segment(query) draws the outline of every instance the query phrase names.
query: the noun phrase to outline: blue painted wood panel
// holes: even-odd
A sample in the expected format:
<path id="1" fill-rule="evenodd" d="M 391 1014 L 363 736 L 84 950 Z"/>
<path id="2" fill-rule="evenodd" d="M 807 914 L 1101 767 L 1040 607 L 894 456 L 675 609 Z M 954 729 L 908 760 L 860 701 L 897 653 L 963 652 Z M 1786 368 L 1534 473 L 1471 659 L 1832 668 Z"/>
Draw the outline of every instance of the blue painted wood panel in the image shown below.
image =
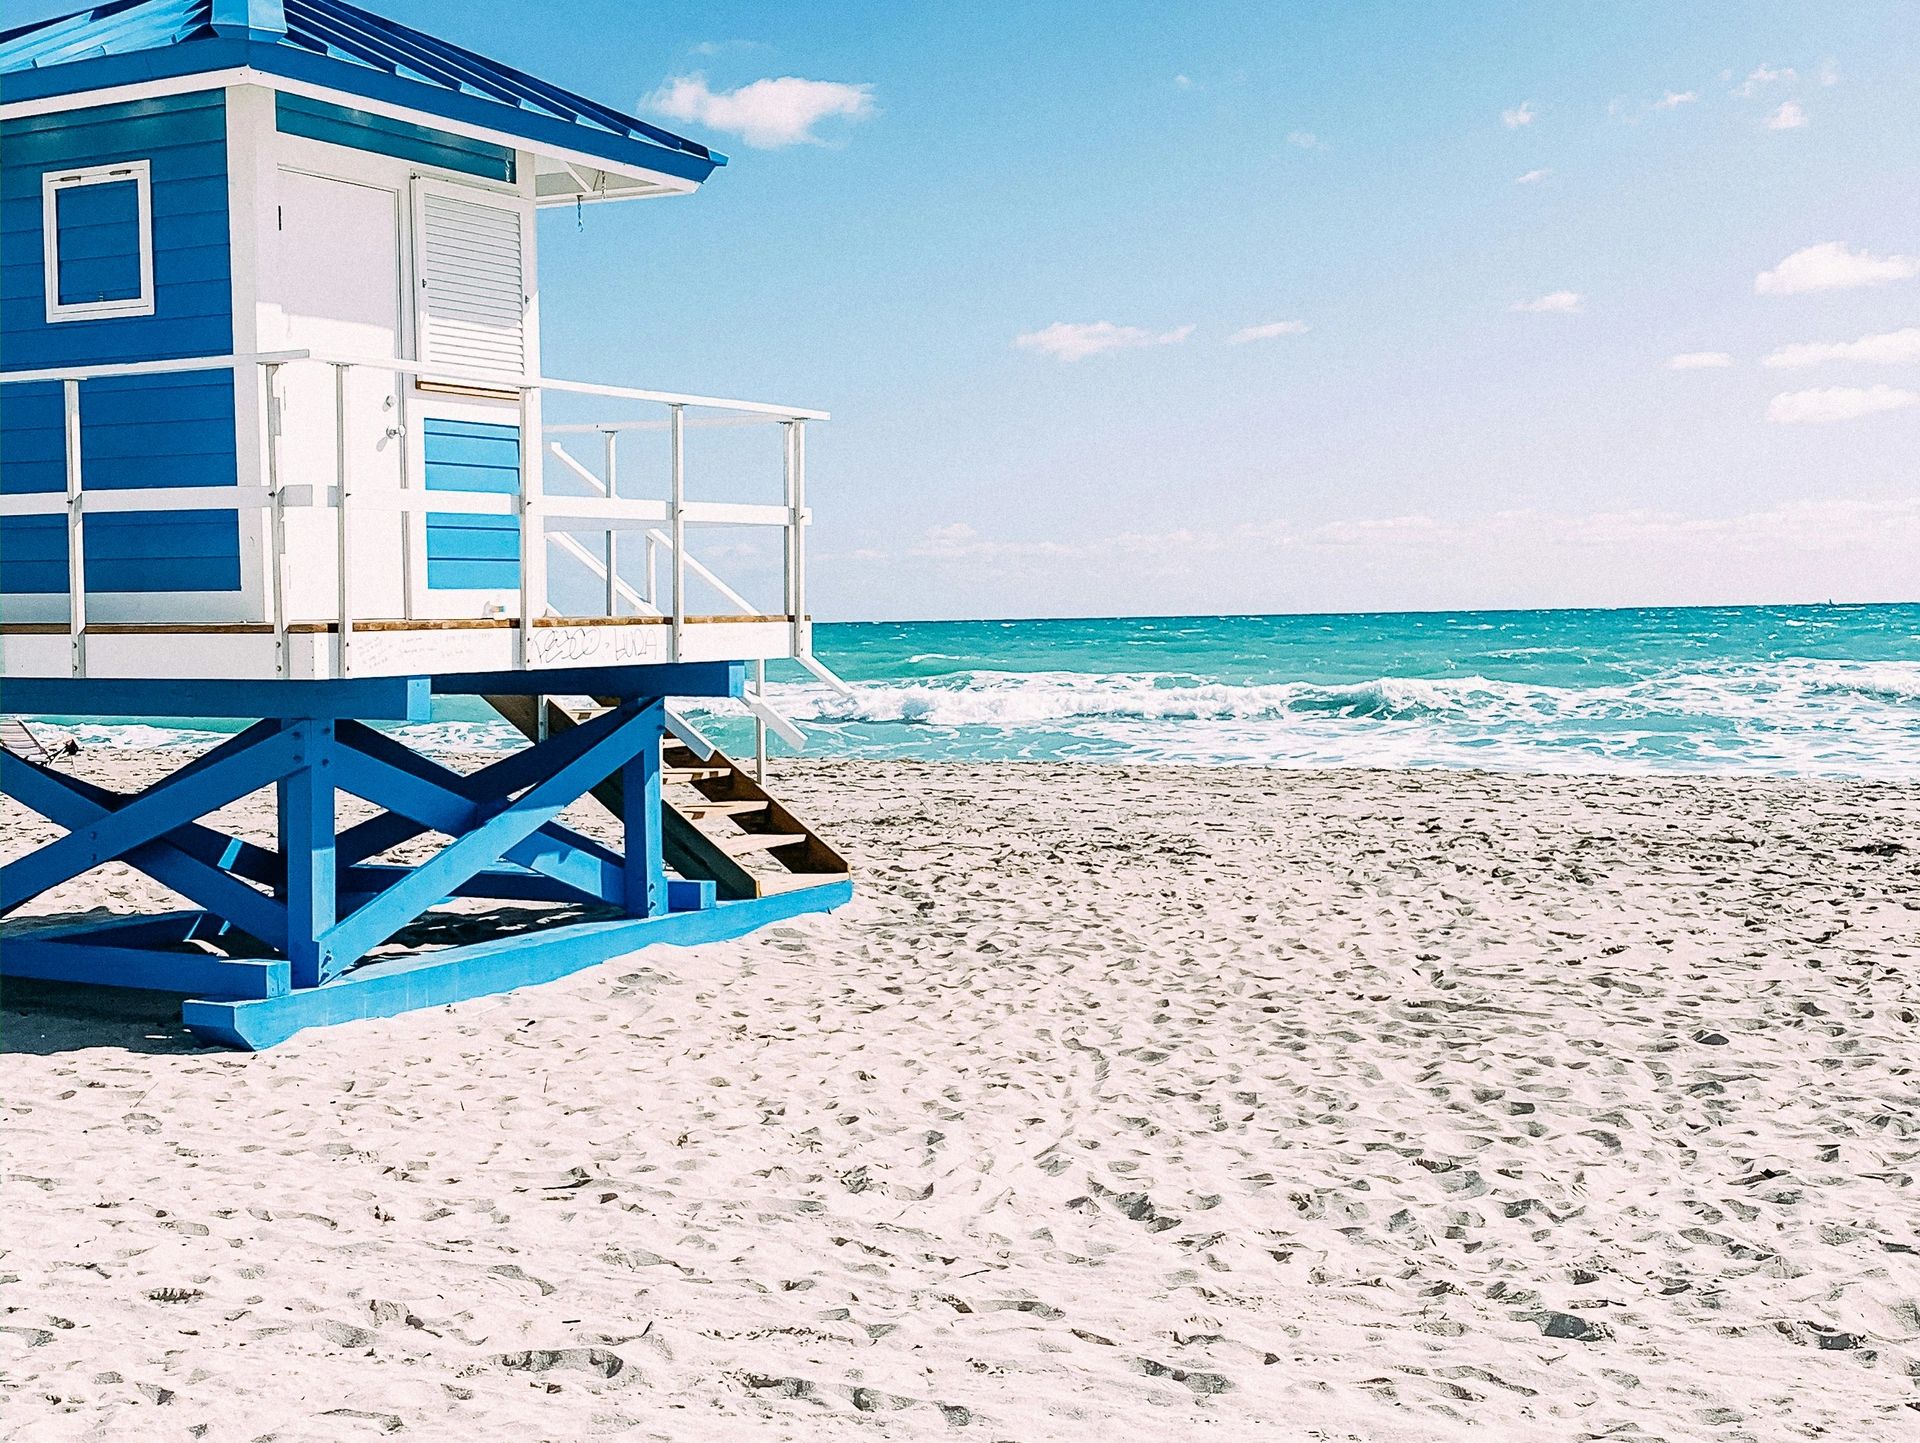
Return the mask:
<path id="1" fill-rule="evenodd" d="M 282 92 L 276 95 L 276 126 L 281 132 L 413 161 L 443 169 L 510 183 L 516 179 L 516 155 L 508 148 L 403 121 Z"/>
<path id="2" fill-rule="evenodd" d="M 89 518 L 84 537 L 88 592 L 232 591 L 240 587 L 236 512 L 229 511 L 193 512 L 141 511 Z M 68 589 L 65 518 L 58 516 L 8 517 L 0 528 L 0 575 L 9 594 L 65 593 Z"/>
<path id="3" fill-rule="evenodd" d="M 224 97 L 216 91 L 5 120 L 0 128 L 0 361 L 9 370 L 224 354 L 232 349 L 231 284 Z M 89 490 L 236 484 L 234 393 L 230 371 L 89 380 L 81 389 L 83 471 Z M 44 307 L 42 182 L 45 173 L 142 159 L 150 162 L 155 300 L 154 315 L 48 323 Z M 89 591 L 234 591 L 240 586 L 237 517 L 233 512 L 139 513 L 90 517 L 87 528 Z M 61 492 L 65 485 L 61 387 L 51 383 L 0 387 L 0 494 Z M 0 519 L 0 589 L 10 593 L 62 592 L 67 588 L 63 524 L 57 517 Z M 62 249 L 80 267 L 106 263 L 81 278 L 110 282 L 119 227 L 112 216 L 91 216 L 95 192 L 116 192 L 116 185 L 63 192 L 60 213 L 87 220 Z"/>
<path id="4" fill-rule="evenodd" d="M 66 188 L 54 194 L 57 235 L 57 299 L 62 305 L 138 298 L 142 284 L 142 241 L 138 187 L 133 179 Z"/>
<path id="5" fill-rule="evenodd" d="M 231 292 L 224 97 L 215 91 L 0 121 L 0 328 L 11 369 L 219 354 L 231 349 Z M 46 172 L 142 159 L 151 163 L 156 299 L 155 315 L 53 323 L 45 321 L 41 235 L 42 179 Z"/>
<path id="6" fill-rule="evenodd" d="M 430 589 L 514 589 L 519 586 L 519 518 L 511 516 L 486 516 L 432 512 L 427 517 L 428 584 Z M 520 489 L 520 439 L 517 425 L 430 418 L 423 425 L 426 488 L 517 495 Z"/>

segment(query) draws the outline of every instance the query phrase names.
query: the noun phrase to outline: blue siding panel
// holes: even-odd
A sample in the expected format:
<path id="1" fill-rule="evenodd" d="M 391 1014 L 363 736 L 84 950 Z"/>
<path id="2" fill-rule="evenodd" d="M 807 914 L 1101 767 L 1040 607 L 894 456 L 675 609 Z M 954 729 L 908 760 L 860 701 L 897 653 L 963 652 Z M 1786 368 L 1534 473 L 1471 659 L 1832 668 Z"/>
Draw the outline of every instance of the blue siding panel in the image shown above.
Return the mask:
<path id="1" fill-rule="evenodd" d="M 516 155 L 511 149 L 398 120 L 282 92 L 276 94 L 276 124 L 278 131 L 338 145 L 364 150 L 508 183 L 516 179 Z"/>
<path id="2" fill-rule="evenodd" d="M 220 354 L 231 350 L 231 296 L 227 198 L 224 97 L 216 91 L 0 121 L 0 326 L 10 369 Z M 45 172 L 141 159 L 151 162 L 156 308 L 154 316 L 53 323 L 45 321 L 41 231 L 42 179 Z M 179 265 L 180 253 L 204 248 L 214 253 L 194 255 L 190 270 Z"/>
<path id="3" fill-rule="evenodd" d="M 224 354 L 232 349 L 231 286 L 224 96 L 212 91 L 0 121 L 0 338 L 8 370 Z M 228 371 L 90 380 L 81 387 L 83 470 L 89 490 L 236 484 L 233 377 Z M 45 173 L 143 159 L 150 162 L 155 300 L 153 316 L 48 323 L 45 316 L 42 247 L 42 179 Z M 91 517 L 86 536 L 90 591 L 236 591 L 240 584 L 237 515 L 224 512 L 145 512 Z M 58 493 L 66 487 L 61 387 L 52 383 L 0 387 L 0 494 Z M 126 260 L 111 209 L 117 186 L 102 185 L 62 192 L 60 214 L 79 223 L 62 246 L 62 285 L 111 286 Z M 0 591 L 45 593 L 66 590 L 64 521 L 34 516 L 0 522 Z"/>
<path id="4" fill-rule="evenodd" d="M 142 245 L 138 185 L 128 180 L 64 188 L 53 195 L 58 244 L 57 300 L 62 304 L 133 299 L 140 295 L 142 283 Z"/>
<path id="5" fill-rule="evenodd" d="M 427 518 L 428 585 L 430 589 L 514 589 L 519 585 L 519 518 L 511 516 L 485 516 L 429 512 Z M 519 426 L 515 425 L 430 418 L 423 423 L 426 488 L 517 495 L 520 488 Z"/>
<path id="6" fill-rule="evenodd" d="M 237 513 L 229 511 L 187 513 L 137 512 L 92 517 L 88 519 L 84 540 L 89 593 L 237 590 L 240 586 Z M 0 517 L 0 574 L 9 593 L 64 593 L 68 590 L 65 519 L 57 517 Z"/>

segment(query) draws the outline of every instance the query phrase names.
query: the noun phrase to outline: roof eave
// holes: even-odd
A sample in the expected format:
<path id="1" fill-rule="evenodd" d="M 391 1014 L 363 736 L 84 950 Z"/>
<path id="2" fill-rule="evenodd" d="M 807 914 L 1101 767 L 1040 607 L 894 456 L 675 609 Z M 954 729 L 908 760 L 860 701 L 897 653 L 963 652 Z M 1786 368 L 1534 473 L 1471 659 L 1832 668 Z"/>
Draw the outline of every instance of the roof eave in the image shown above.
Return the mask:
<path id="1" fill-rule="evenodd" d="M 698 184 L 728 159 L 717 152 L 700 155 L 522 110 L 493 100 L 448 90 L 262 37 L 250 30 L 198 38 L 190 43 L 79 60 L 32 71 L 16 71 L 0 76 L 0 102 L 19 102 L 69 96 L 197 74 L 245 68 L 396 106 L 422 115 L 482 127 L 524 142 L 527 149 L 577 154 Z"/>

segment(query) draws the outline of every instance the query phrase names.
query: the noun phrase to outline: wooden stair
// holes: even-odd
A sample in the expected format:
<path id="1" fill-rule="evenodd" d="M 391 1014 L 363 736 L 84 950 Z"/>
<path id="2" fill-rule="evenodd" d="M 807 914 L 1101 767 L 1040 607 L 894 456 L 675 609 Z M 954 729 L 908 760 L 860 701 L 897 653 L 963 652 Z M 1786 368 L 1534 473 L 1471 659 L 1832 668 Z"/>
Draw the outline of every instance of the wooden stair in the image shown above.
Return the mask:
<path id="1" fill-rule="evenodd" d="M 758 897 L 842 881 L 851 874 L 846 861 L 753 778 L 750 772 L 717 750 L 705 758 L 669 734 L 662 746 L 662 845 L 666 864 L 685 879 L 714 881 L 718 897 L 731 900 Z M 589 720 L 609 704 L 605 699 L 545 698 L 547 735 L 554 734 Z M 540 734 L 538 699 L 522 695 L 485 698 L 501 716 L 532 740 Z M 621 779 L 617 774 L 596 785 L 591 794 L 618 817 L 624 815 Z"/>

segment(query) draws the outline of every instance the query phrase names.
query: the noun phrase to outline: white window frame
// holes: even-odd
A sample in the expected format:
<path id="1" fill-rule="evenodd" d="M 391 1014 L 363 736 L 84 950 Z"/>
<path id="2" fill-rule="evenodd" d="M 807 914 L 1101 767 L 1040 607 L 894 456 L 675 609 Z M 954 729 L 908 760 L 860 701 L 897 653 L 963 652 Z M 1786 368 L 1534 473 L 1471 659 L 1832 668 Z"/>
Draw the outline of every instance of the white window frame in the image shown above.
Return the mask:
<path id="1" fill-rule="evenodd" d="M 43 176 L 43 253 L 45 313 L 48 323 L 81 320 L 152 315 L 155 310 L 154 262 L 150 161 L 143 159 L 62 171 L 47 171 Z M 140 286 L 137 296 L 115 300 L 62 303 L 59 298 L 59 249 L 58 196 L 62 191 L 97 184 L 120 183 L 131 181 L 136 185 Z"/>

